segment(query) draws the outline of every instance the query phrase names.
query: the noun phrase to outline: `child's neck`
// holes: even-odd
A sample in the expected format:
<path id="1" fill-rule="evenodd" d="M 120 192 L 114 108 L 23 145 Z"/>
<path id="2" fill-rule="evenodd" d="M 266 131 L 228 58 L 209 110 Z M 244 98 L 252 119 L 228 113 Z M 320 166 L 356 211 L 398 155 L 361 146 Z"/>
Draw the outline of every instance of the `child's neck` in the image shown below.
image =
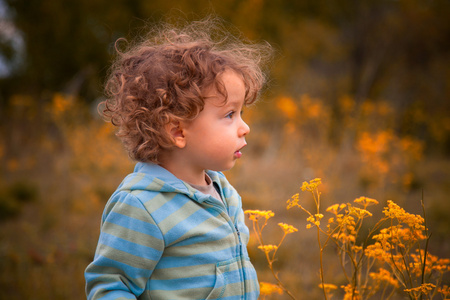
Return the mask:
<path id="1" fill-rule="evenodd" d="M 180 161 L 174 157 L 168 158 L 170 157 L 166 157 L 160 160 L 159 165 L 164 168 L 170 172 L 179 179 L 191 184 L 198 185 L 207 185 L 206 178 L 205 169 L 194 169 L 187 167 L 188 163 Z"/>
<path id="2" fill-rule="evenodd" d="M 170 172 L 175 176 L 180 179 L 186 182 L 191 184 L 203 186 L 203 185 L 207 185 L 205 171 L 203 170 L 200 172 L 189 172 L 188 170 L 181 168 L 171 168 L 171 166 L 163 165 L 165 164 L 160 164 L 160 167 L 161 166 Z"/>

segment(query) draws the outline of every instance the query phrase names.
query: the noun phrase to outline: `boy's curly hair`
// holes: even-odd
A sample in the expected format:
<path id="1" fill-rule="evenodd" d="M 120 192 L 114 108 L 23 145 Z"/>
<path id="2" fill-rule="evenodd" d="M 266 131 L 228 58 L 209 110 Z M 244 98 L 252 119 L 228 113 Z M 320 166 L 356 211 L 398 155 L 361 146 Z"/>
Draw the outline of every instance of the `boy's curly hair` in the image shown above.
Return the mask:
<path id="1" fill-rule="evenodd" d="M 270 55 L 270 46 L 266 44 L 254 44 L 246 43 L 232 36 L 222 28 L 217 20 L 209 19 L 192 23 L 181 29 L 166 24 L 156 29 L 140 43 L 124 52 L 117 50 L 118 56 L 111 68 L 105 87 L 107 98 L 103 103 L 103 116 L 120 129 L 116 134 L 122 141 L 131 158 L 138 161 L 158 163 L 159 151 L 173 147 L 173 139 L 164 127 L 171 122 L 193 120 L 203 109 L 205 102 L 205 91 L 212 86 L 226 98 L 226 91 L 219 79 L 224 71 L 231 70 L 242 76 L 246 89 L 245 106 L 255 102 L 265 82 L 265 75 L 262 69 L 263 63 Z"/>

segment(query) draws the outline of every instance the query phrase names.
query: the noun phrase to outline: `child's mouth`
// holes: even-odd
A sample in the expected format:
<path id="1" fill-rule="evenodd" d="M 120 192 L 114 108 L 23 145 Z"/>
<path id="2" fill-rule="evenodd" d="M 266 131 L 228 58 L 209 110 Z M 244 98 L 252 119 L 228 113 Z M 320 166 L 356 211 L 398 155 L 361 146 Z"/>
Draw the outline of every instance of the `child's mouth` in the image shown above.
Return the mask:
<path id="1" fill-rule="evenodd" d="M 234 157 L 238 159 L 242 157 L 242 153 L 241 151 L 247 144 L 248 143 L 244 143 L 244 145 L 236 151 L 234 153 Z"/>

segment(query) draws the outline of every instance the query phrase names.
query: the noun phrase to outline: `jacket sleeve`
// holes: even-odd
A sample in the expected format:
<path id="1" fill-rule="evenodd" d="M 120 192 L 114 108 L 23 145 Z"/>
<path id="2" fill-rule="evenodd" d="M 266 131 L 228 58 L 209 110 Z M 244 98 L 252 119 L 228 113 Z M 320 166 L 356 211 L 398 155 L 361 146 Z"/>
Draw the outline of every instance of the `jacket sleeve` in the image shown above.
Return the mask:
<path id="1" fill-rule="evenodd" d="M 112 196 L 106 207 L 104 212 L 99 240 L 93 262 L 87 268 L 85 272 L 87 299 L 135 299 L 144 292 L 147 282 L 151 275 L 163 252 L 164 246 L 163 236 L 158 227 L 142 203 L 138 198 L 127 192 L 122 191 Z"/>

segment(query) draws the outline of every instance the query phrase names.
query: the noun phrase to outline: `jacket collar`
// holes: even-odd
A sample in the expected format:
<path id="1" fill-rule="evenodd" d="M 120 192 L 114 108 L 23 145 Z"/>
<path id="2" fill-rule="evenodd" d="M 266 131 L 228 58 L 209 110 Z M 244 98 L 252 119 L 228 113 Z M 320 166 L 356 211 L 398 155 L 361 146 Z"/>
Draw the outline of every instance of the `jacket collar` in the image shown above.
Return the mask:
<path id="1" fill-rule="evenodd" d="M 209 195 L 206 195 L 195 189 L 180 179 L 164 168 L 156 164 L 138 162 L 134 168 L 134 172 L 126 177 L 120 187 L 120 190 L 139 191 L 152 191 L 164 193 L 170 193 L 172 192 L 184 194 L 198 202 L 202 202 L 210 198 Z M 212 171 L 207 171 L 212 181 L 216 183 L 221 187 L 220 173 Z"/>

